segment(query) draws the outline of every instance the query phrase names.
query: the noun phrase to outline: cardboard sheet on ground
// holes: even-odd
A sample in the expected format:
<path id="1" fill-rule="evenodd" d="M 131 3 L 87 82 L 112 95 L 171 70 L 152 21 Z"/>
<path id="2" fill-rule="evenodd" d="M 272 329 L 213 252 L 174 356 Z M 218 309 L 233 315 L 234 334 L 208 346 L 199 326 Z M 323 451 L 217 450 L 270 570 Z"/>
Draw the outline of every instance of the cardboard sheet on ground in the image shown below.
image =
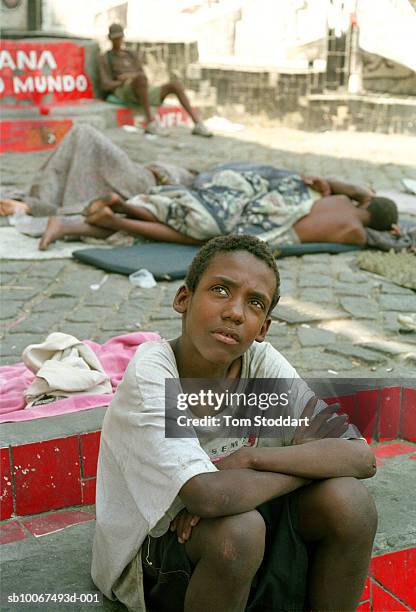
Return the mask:
<path id="1" fill-rule="evenodd" d="M 117 247 L 106 249 L 91 248 L 79 250 L 73 253 L 73 257 L 83 262 L 108 271 L 128 275 L 142 268 L 149 270 L 157 280 L 171 280 L 183 278 L 194 256 L 198 252 L 198 247 L 167 243 L 147 243 L 145 244 L 138 244 L 128 247 Z M 310 243 L 297 245 L 282 245 L 278 258 L 280 257 L 319 253 L 339 253 L 362 249 L 357 246 L 327 243 Z"/>

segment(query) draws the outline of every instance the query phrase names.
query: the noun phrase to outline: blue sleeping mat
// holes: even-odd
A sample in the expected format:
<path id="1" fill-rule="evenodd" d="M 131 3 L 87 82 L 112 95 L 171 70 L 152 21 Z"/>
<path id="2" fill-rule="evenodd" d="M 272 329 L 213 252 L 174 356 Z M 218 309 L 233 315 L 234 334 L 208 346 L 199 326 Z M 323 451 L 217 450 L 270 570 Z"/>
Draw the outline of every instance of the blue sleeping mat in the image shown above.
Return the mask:
<path id="1" fill-rule="evenodd" d="M 149 270 L 157 280 L 171 280 L 184 278 L 191 262 L 199 247 L 159 242 L 151 242 L 127 247 L 115 247 L 107 249 L 97 248 L 82 249 L 74 252 L 73 257 L 85 263 L 110 272 L 128 275 L 142 268 Z M 275 257 L 279 258 L 289 256 L 298 256 L 306 254 L 325 253 L 335 254 L 348 251 L 361 250 L 362 247 L 330 243 L 306 243 L 297 245 L 282 245 Z"/>

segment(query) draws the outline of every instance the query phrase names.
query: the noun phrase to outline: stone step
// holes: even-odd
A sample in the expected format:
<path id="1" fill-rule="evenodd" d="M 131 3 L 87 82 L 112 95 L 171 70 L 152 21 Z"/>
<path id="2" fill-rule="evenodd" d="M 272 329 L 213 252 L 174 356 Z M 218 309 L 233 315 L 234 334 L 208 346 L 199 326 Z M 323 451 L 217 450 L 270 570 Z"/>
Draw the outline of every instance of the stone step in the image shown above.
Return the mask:
<path id="1" fill-rule="evenodd" d="M 91 549 L 95 522 L 94 505 L 81 507 L 77 506 L 63 510 L 11 519 L 0 524 L 0 534 L 2 569 L 2 612 L 14 612 L 19 606 L 7 600 L 13 593 L 40 594 L 75 594 L 79 599 L 64 608 L 74 611 L 86 612 L 92 609 L 92 604 L 79 602 L 80 595 L 89 593 L 91 597 L 99 597 L 100 603 L 94 605 L 94 610 L 126 610 L 121 604 L 102 598 L 90 579 Z M 415 609 L 416 554 L 415 541 L 416 508 L 408 502 L 408 492 L 416 489 L 416 471 L 414 467 L 416 445 L 397 441 L 384 444 L 377 444 L 373 447 L 377 458 L 378 472 L 374 478 L 364 482 L 374 496 L 379 514 L 379 523 L 369 575 L 358 610 L 371 610 L 378 612 L 389 609 Z M 61 609 L 52 603 L 41 606 L 45 611 Z"/>
<path id="2" fill-rule="evenodd" d="M 2 134 L 0 153 L 30 151 L 48 149 L 57 145 L 64 136 L 75 123 L 83 122 L 101 130 L 108 128 L 134 123 L 134 116 L 131 110 L 104 101 L 91 99 L 87 100 L 75 101 L 71 104 L 29 105 L 3 105 L 0 111 L 0 127 Z"/>
<path id="3" fill-rule="evenodd" d="M 100 100 L 91 99 L 87 100 L 75 101 L 71 104 L 53 104 L 36 106 L 32 105 L 3 105 L 0 111 L 0 128 L 2 135 L 0 147 L 0 153 L 34 151 L 54 148 L 75 123 L 85 123 L 100 130 L 127 125 L 143 125 L 144 116 L 139 109 L 134 109 Z M 164 104 L 156 109 L 155 116 L 162 128 L 169 128 L 181 125 L 189 125 L 190 120 L 184 109 L 176 104 Z M 203 106 L 202 117 L 211 114 L 212 108 Z"/>
<path id="4" fill-rule="evenodd" d="M 25 609 L 42 609 L 48 611 L 60 610 L 59 600 L 53 598 L 54 593 L 58 597 L 63 595 L 72 596 L 72 603 L 62 605 L 63 609 L 80 612 L 91 612 L 91 610 L 119 611 L 127 609 L 121 604 L 104 598 L 94 585 L 90 577 L 91 549 L 95 522 L 93 513 L 73 510 L 42 516 L 42 524 L 39 517 L 29 517 L 23 522 L 14 521 L 1 525 L 0 532 L 4 543 L 1 547 L 2 569 L 2 595 L 1 608 L 3 612 L 14 612 Z M 45 599 L 42 606 L 17 603 L 13 603 L 13 594 L 44 594 L 45 598 L 50 594 L 49 603 Z M 81 603 L 80 597 L 87 594 L 101 603 Z M 79 600 L 74 602 L 74 595 Z"/>

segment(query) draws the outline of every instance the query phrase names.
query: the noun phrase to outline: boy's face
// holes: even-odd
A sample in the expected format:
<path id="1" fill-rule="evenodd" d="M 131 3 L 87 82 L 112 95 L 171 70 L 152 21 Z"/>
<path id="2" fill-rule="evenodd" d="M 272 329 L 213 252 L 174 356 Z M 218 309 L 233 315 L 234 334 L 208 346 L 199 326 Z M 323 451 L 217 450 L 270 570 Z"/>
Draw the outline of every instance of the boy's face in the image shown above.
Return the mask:
<path id="1" fill-rule="evenodd" d="M 111 40 L 112 44 L 113 50 L 119 51 L 121 48 L 123 43 L 124 37 L 122 36 L 118 36 L 118 37 Z"/>
<path id="2" fill-rule="evenodd" d="M 263 261 L 246 251 L 233 251 L 218 254 L 211 260 L 193 293 L 184 285 L 179 289 L 174 301 L 174 309 L 183 315 L 184 322 L 182 336 L 188 349 L 195 353 L 195 359 L 201 359 L 216 364 L 230 364 L 247 350 L 255 340 L 260 342 L 264 340 L 271 321 L 268 315 L 276 287 L 276 279 L 273 271 Z"/>

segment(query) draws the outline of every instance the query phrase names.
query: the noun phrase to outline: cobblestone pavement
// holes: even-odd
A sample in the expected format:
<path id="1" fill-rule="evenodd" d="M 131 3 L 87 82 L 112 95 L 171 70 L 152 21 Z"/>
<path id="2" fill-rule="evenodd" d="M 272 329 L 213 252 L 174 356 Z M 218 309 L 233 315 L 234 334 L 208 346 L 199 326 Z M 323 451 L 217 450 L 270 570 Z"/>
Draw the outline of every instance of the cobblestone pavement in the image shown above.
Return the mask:
<path id="1" fill-rule="evenodd" d="M 335 255 L 309 255 L 298 258 L 284 258 L 279 263 L 282 279 L 282 299 L 275 311 L 269 337 L 270 342 L 284 354 L 303 376 L 388 377 L 413 376 L 416 362 L 416 332 L 401 333 L 397 315 L 416 313 L 416 293 L 370 273 L 358 270 L 354 253 Z M 103 279 L 105 273 L 70 259 L 40 261 L 2 261 L 2 300 L 1 305 L 2 347 L 1 364 L 19 362 L 22 350 L 29 344 L 42 341 L 50 331 L 65 331 L 81 339 L 88 338 L 103 342 L 114 335 L 141 330 L 157 331 L 167 337 L 175 336 L 180 331 L 180 319 L 170 307 L 179 282 L 161 282 L 153 289 L 136 289 L 122 276 L 112 273 L 97 292 L 90 287 Z M 310 134 L 272 126 L 252 125 L 231 136 L 218 136 L 209 140 L 191 137 L 186 130 L 176 129 L 170 138 L 146 139 L 140 134 L 132 134 L 119 129 L 108 130 L 108 135 L 125 149 L 134 160 L 146 162 L 157 159 L 185 165 L 202 170 L 220 162 L 244 160 L 269 163 L 303 172 L 339 177 L 384 189 L 400 189 L 400 178 L 416 176 L 416 170 L 408 165 L 415 140 L 401 136 L 341 133 Z M 47 152 L 3 155 L 1 162 L 3 167 L 3 184 L 25 185 L 47 157 Z"/>

